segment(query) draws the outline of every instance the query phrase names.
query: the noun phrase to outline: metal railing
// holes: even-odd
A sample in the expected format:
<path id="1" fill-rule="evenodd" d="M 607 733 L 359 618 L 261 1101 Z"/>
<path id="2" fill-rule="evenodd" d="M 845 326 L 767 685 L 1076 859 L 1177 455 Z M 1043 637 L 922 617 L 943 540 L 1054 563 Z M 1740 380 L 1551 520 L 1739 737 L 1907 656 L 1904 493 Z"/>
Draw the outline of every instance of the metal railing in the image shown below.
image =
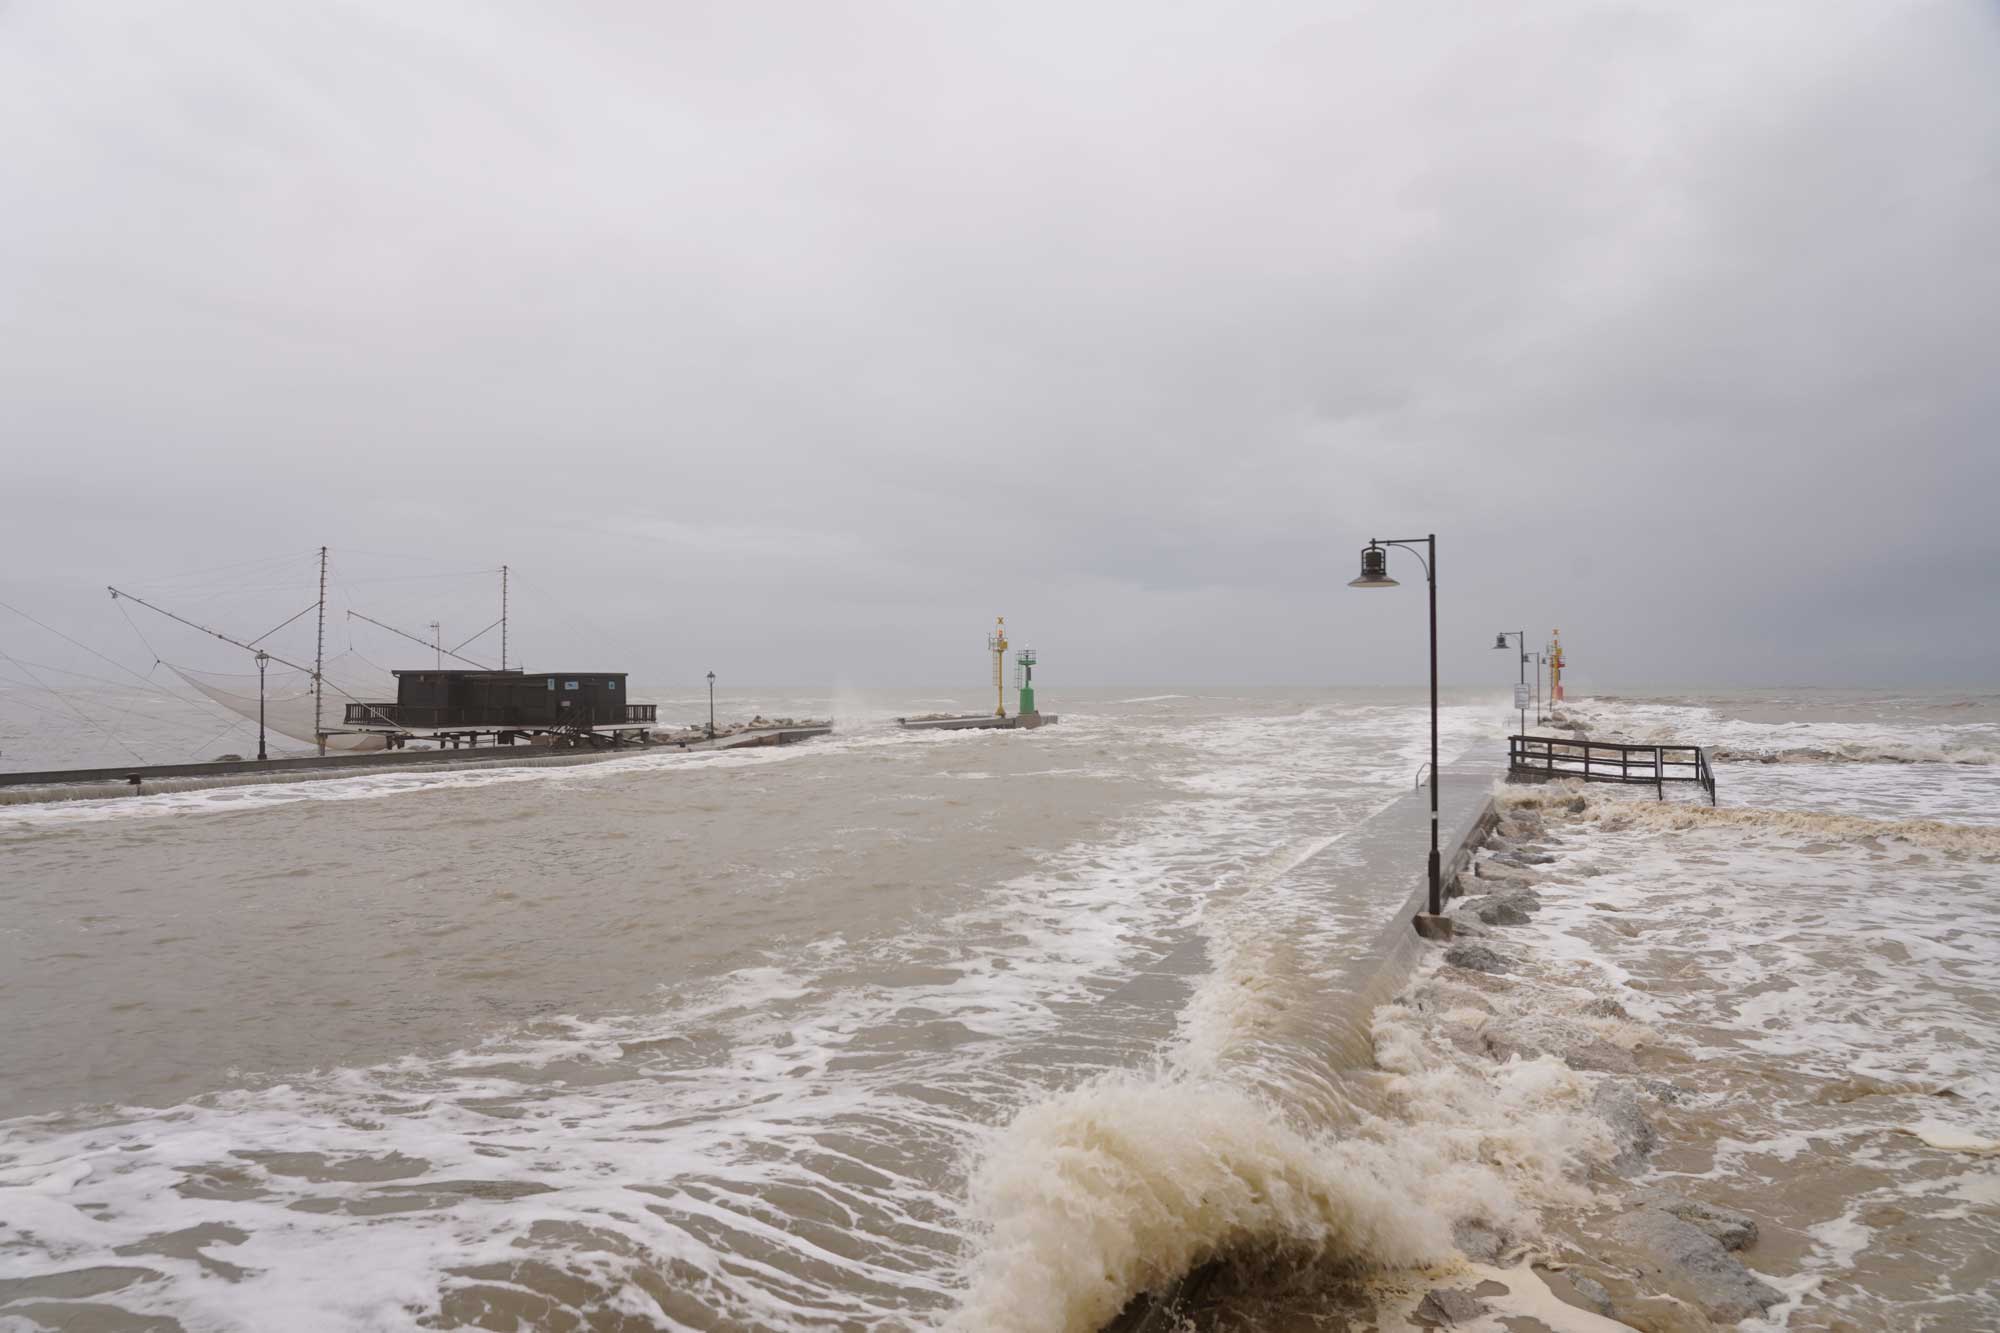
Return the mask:
<path id="1" fill-rule="evenodd" d="M 1669 782 L 1690 782 L 1705 791 L 1712 806 L 1717 801 L 1714 770 L 1702 747 L 1690 745 L 1650 745 L 1584 740 L 1562 740 L 1549 737 L 1514 735 L 1509 737 L 1509 776 L 1540 780 L 1575 777 L 1588 782 L 1605 782 L 1655 786 L 1657 795 L 1664 800 L 1664 785 Z"/>
<path id="2" fill-rule="evenodd" d="M 387 702 L 351 702 L 345 705 L 345 725 L 353 726 L 445 728 L 449 727 L 508 728 L 536 729 L 557 726 L 604 726 L 655 722 L 657 713 L 657 704 L 608 704 L 589 710 L 564 710 L 578 714 L 551 722 L 545 718 L 529 719 L 520 708 L 455 707 Z"/>

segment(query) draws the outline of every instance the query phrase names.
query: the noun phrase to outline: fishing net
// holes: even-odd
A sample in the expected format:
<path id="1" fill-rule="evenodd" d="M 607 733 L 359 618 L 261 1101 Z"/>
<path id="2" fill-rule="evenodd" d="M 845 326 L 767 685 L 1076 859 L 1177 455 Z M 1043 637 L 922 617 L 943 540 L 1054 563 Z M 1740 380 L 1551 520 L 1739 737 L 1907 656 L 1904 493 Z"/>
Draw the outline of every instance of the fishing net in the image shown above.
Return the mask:
<path id="1" fill-rule="evenodd" d="M 265 725 L 272 732 L 303 742 L 315 742 L 315 712 L 311 674 L 273 663 L 265 675 L 263 702 Z M 341 729 L 349 699 L 374 702 L 396 698 L 395 679 L 348 654 L 329 660 L 324 667 L 325 688 L 321 716 L 326 728 Z M 259 715 L 258 674 L 217 673 L 166 663 L 188 685 L 220 706 L 254 721 Z M 386 739 L 379 735 L 334 734 L 326 737 L 328 750 L 359 752 L 385 749 Z"/>

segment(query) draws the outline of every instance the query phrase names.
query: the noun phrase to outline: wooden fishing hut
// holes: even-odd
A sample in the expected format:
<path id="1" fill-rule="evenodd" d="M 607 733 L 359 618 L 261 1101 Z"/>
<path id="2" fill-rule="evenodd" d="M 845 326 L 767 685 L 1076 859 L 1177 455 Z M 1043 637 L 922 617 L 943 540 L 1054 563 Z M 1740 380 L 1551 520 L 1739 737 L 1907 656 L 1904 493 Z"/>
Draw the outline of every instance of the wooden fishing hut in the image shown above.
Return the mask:
<path id="1" fill-rule="evenodd" d="M 420 736 L 449 746 L 473 745 L 489 735 L 497 745 L 544 738 L 557 744 L 603 746 L 646 742 L 657 713 L 655 704 L 629 702 L 626 697 L 627 673 L 596 672 L 527 672 L 521 669 L 469 670 L 427 668 L 395 671 L 398 696 L 394 702 L 348 702 L 344 720 L 348 730 L 385 734 L 392 749 Z"/>

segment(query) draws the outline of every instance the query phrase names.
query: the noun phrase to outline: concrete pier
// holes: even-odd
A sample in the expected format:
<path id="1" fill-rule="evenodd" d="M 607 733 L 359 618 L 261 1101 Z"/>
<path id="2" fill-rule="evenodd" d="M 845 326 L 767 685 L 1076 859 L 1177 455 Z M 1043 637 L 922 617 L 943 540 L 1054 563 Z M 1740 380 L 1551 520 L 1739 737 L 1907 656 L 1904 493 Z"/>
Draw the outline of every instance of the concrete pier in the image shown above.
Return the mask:
<path id="1" fill-rule="evenodd" d="M 224 779 L 213 785 L 252 783 L 267 775 L 292 780 L 335 778 L 366 772 L 415 768 L 451 769 L 490 763 L 586 762 L 660 751 L 709 751 L 791 744 L 831 734 L 833 727 L 829 725 L 759 728 L 681 743 L 657 741 L 596 750 L 569 750 L 527 745 L 471 747 L 445 750 L 394 750 L 268 760 L 222 760 L 198 763 L 0 773 L 0 788 L 53 787 L 50 799 L 66 799 L 65 786 L 121 784 L 143 794 L 146 782 L 164 779 L 205 778 Z"/>
<path id="2" fill-rule="evenodd" d="M 912 730 L 1030 729 L 1058 722 L 1058 715 L 1030 712 L 1012 716 L 980 715 L 920 719 L 898 718 L 897 722 L 903 729 Z"/>

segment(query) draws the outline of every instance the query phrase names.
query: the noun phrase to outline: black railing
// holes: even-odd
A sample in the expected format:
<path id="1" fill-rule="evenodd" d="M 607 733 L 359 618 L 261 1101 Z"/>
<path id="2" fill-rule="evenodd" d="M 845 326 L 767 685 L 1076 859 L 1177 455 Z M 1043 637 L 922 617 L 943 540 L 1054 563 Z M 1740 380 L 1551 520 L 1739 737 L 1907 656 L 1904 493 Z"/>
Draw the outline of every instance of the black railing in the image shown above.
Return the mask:
<path id="1" fill-rule="evenodd" d="M 1698 785 L 1715 805 L 1716 787 L 1712 765 L 1700 745 L 1647 745 L 1515 735 L 1509 737 L 1509 776 L 1533 779 L 1579 778 L 1585 781 L 1653 785 L 1661 799 L 1667 782 L 1685 782 Z"/>
<path id="2" fill-rule="evenodd" d="M 547 729 L 556 727 L 605 726 L 655 722 L 656 704 L 608 704 L 590 710 L 568 709 L 554 720 L 544 715 L 530 717 L 526 709 L 510 708 L 455 707 L 387 702 L 350 702 L 345 705 L 345 725 L 378 727 Z"/>

